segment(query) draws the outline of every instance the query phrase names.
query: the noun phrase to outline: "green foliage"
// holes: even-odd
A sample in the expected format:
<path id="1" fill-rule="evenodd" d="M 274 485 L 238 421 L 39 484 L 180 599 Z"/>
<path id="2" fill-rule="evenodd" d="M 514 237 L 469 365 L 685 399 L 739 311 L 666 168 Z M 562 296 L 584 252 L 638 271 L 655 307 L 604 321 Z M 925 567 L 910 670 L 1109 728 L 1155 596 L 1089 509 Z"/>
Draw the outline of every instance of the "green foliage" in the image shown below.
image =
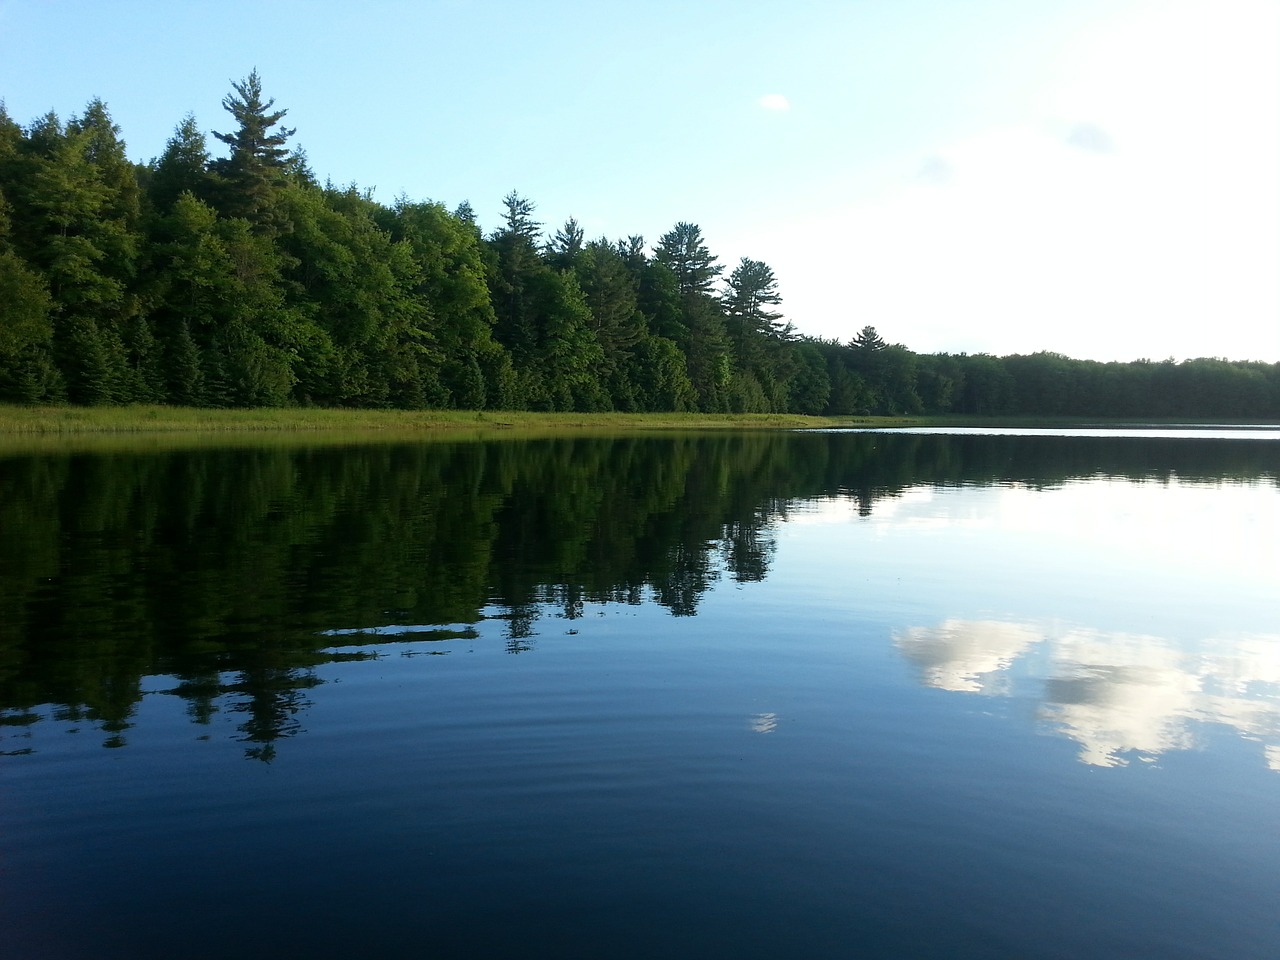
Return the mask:
<path id="1" fill-rule="evenodd" d="M 1027 356 L 917 355 L 866 325 L 843 344 L 802 338 L 783 319 L 777 279 L 768 264 L 744 257 L 721 285 L 721 267 L 694 223 L 678 222 L 647 255 L 643 237 L 585 242 L 582 227 L 571 218 L 544 242 L 534 202 L 513 191 L 505 197 L 501 227 L 486 237 L 466 201 L 452 213 L 439 203 L 401 199 L 389 208 L 356 187 L 319 187 L 302 150 L 287 148 L 292 135 L 254 70 L 223 101 L 236 127 L 215 137 L 230 149 L 227 158 L 212 160 L 194 116 L 182 119 L 161 156 L 145 167 L 132 164 L 104 103 L 95 99 L 64 125 L 52 112 L 22 128 L 0 107 L 0 399 L 101 404 L 155 401 L 203 406 L 281 405 L 424 408 L 817 413 L 1280 418 L 1280 365 L 1211 359 L 1103 364 L 1044 353 Z"/>
<path id="2" fill-rule="evenodd" d="M 745 359 L 757 358 L 762 349 L 758 341 L 765 338 L 784 339 L 791 334 L 790 325 L 781 322 L 783 314 L 771 308 L 781 303 L 776 279 L 771 268 L 765 263 L 744 257 L 729 277 L 723 302 L 728 322 L 728 328 L 737 345 L 739 355 Z"/>
<path id="3" fill-rule="evenodd" d="M 488 405 L 508 405 L 499 401 L 510 387 L 509 374 L 494 354 L 502 350 L 492 338 L 496 319 L 490 296 L 481 239 L 471 220 L 447 212 L 442 204 L 400 202 L 393 211 L 383 211 L 380 222 L 389 228 L 394 239 L 407 245 L 417 268 L 416 283 L 411 293 L 430 308 L 432 334 L 439 351 L 439 376 L 447 405 L 467 409 L 480 409 Z"/>
<path id="4" fill-rule="evenodd" d="M 60 391 L 61 379 L 54 366 L 51 352 L 53 327 L 50 319 L 53 303 L 43 279 L 26 265 L 17 255 L 0 247 L 0 398 L 11 401 L 32 402 L 54 399 Z"/>
<path id="5" fill-rule="evenodd" d="M 52 353 L 72 402 L 97 403 L 143 399 L 147 392 L 138 378 L 132 376 L 122 334 L 143 307 L 132 293 L 141 241 L 139 194 L 134 167 L 125 159 L 123 143 L 102 102 L 90 101 L 83 116 L 71 120 L 64 128 L 52 113 L 33 124 L 24 141 L 14 145 L 4 164 L 4 194 L 10 204 L 12 250 L 36 271 L 51 295 Z M 53 383 L 45 371 L 36 378 L 52 389 Z M 34 356 L 37 368 L 45 368 L 44 359 Z"/>
<path id="6" fill-rule="evenodd" d="M 539 337 L 539 320 L 533 298 L 534 279 L 551 269 L 538 254 L 536 241 L 541 225 L 531 219 L 535 204 L 513 193 L 503 199 L 506 208 L 505 227 L 494 234 L 489 243 L 493 258 L 488 278 L 495 319 L 494 333 L 497 340 L 511 352 L 515 364 L 519 367 L 527 366 L 533 361 Z"/>
<path id="7" fill-rule="evenodd" d="M 224 180 L 220 206 L 225 215 L 247 219 L 260 231 L 272 232 L 283 224 L 275 208 L 275 197 L 291 167 L 290 156 L 285 144 L 296 130 L 277 126 L 288 110 L 271 111 L 275 99 L 264 99 L 260 78 L 255 68 L 243 81 L 232 83 L 233 92 L 223 99 L 222 104 L 236 122 L 236 129 L 229 133 L 213 133 L 216 138 L 230 147 L 230 156 L 214 164 L 214 169 Z"/>
<path id="8" fill-rule="evenodd" d="M 618 246 L 602 238 L 587 244 L 575 258 L 575 271 L 590 313 L 590 326 L 602 353 L 601 380 L 615 407 L 630 410 L 639 409 L 634 368 L 635 348 L 648 331 L 646 321 L 638 306 L 639 276 L 629 265 Z"/>
<path id="9" fill-rule="evenodd" d="M 632 376 L 635 387 L 637 409 L 645 411 L 691 411 L 696 409 L 697 395 L 688 374 L 684 355 L 673 341 L 663 337 L 650 335 L 643 338 L 637 345 L 635 371 Z"/>
<path id="10" fill-rule="evenodd" d="M 578 256 L 583 251 L 584 231 L 574 218 L 569 218 L 564 225 L 555 234 L 547 245 L 546 254 L 549 263 L 556 269 L 569 269 L 573 267 Z"/>
<path id="11" fill-rule="evenodd" d="M 154 208 L 166 213 L 184 192 L 208 202 L 218 194 L 219 185 L 210 168 L 211 161 L 204 136 L 197 127 L 194 116 L 189 115 L 179 124 L 160 158 L 152 163 L 148 190 L 148 194 Z"/>
<path id="12" fill-rule="evenodd" d="M 800 343 L 796 349 L 797 367 L 787 383 L 788 395 L 784 409 L 810 415 L 820 415 L 826 408 L 833 392 L 826 363 L 820 350 L 813 343 Z"/>
<path id="13" fill-rule="evenodd" d="M 538 313 L 543 319 L 534 361 L 541 378 L 549 410 L 588 412 L 611 409 L 611 403 L 599 376 L 604 364 L 604 354 L 592 330 L 592 316 L 573 272 L 546 270 L 536 277 L 534 295 Z"/>
<path id="14" fill-rule="evenodd" d="M 863 327 L 850 342 L 850 346 L 860 353 L 867 354 L 878 352 L 883 349 L 886 345 L 873 326 L 868 325 Z"/>
<path id="15" fill-rule="evenodd" d="M 733 374 L 723 317 L 716 302 L 712 298 L 695 294 L 686 297 L 683 305 L 684 321 L 688 332 L 683 345 L 689 377 L 697 396 L 697 409 L 706 412 L 729 412 L 731 408 L 727 390 Z"/>
<path id="16" fill-rule="evenodd" d="M 661 237 L 654 253 L 654 259 L 670 270 L 675 277 L 679 294 L 685 296 L 696 294 L 711 296 L 713 282 L 723 269 L 708 249 L 697 225 L 680 221 L 669 231 Z"/>
<path id="17" fill-rule="evenodd" d="M 440 359 L 433 342 L 430 314 L 425 304 L 413 295 L 420 275 L 408 243 L 397 243 L 375 220 L 376 205 L 353 189 L 340 192 L 290 185 L 283 189 L 279 202 L 293 229 L 276 244 L 285 255 L 282 274 L 292 309 L 284 315 L 291 326 L 286 341 L 319 362 L 304 384 L 303 400 L 357 406 L 422 406 L 441 401 L 436 369 Z"/>

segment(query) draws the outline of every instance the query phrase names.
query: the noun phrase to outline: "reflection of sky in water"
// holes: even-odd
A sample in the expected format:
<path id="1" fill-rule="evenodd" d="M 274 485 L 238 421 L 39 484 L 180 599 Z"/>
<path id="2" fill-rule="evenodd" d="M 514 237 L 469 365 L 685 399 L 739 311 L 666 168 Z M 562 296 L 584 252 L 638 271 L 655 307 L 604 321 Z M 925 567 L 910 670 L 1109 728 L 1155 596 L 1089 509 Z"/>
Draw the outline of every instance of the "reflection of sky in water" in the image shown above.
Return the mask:
<path id="1" fill-rule="evenodd" d="M 921 669 L 923 680 L 928 686 L 959 692 L 1006 693 L 1007 687 L 997 687 L 1003 671 L 1021 654 L 1043 636 L 1040 632 L 1026 625 L 993 621 L 948 621 L 935 628 L 909 628 L 895 638 L 897 645 L 907 658 Z"/>
<path id="2" fill-rule="evenodd" d="M 838 576 L 846 583 L 861 583 L 883 605 L 891 626 L 937 623 L 952 617 L 1022 623 L 1048 620 L 1089 624 L 1113 632 L 1202 637 L 1228 629 L 1241 633 L 1268 633 L 1275 628 L 1276 597 L 1280 597 L 1280 496 L 1274 483 L 1187 483 L 1093 478 L 1041 490 L 1023 486 L 921 486 L 907 489 L 901 496 L 877 500 L 870 516 L 859 516 L 856 504 L 844 498 L 808 502 L 793 509 L 779 535 L 780 552 L 773 576 L 819 597 L 816 587 Z"/>
<path id="3" fill-rule="evenodd" d="M 838 428 L 838 432 L 933 435 L 1073 437 L 1097 438 L 1208 439 L 1252 440 L 1273 442 L 1280 441 L 1280 425 L 1260 425 L 1253 427 L 1226 424 L 1217 426 L 1198 424 L 1179 428 L 1162 424 L 1145 427 L 1126 427 L 1104 428 L 1083 426 L 1058 428 L 1017 426 L 1007 427 L 989 425 L 979 426 L 941 426 L 886 428 Z"/>
<path id="4" fill-rule="evenodd" d="M 776 730 L 778 722 L 778 717 L 776 713 L 769 712 L 756 714 L 751 717 L 750 726 L 752 732 L 759 733 L 770 733 Z"/>
<path id="5" fill-rule="evenodd" d="M 911 627 L 895 633 L 894 644 L 919 670 L 924 684 L 945 690 L 994 694 L 1013 694 L 1012 664 L 1040 643 L 1048 648 L 1047 666 L 1025 692 L 1040 699 L 1040 715 L 1053 730 L 1080 743 L 1080 761 L 1097 766 L 1121 765 L 1134 756 L 1148 760 L 1170 750 L 1193 748 L 1196 744 L 1194 726 L 1198 721 L 1225 724 L 1246 738 L 1263 742 L 1267 765 L 1280 771 L 1280 634 L 1212 640 L 1186 649 L 1159 637 L 1103 633 L 1075 628 L 1058 634 L 1034 624 L 949 620 L 934 627 Z"/>
<path id="6" fill-rule="evenodd" d="M 1263 745 L 1268 766 L 1280 771 L 1280 531 L 1280 493 L 1274 481 L 1205 483 L 1095 477 L 1039 489 L 1024 485 L 912 487 L 896 497 L 876 501 L 869 516 L 859 516 L 857 503 L 835 498 L 798 505 L 780 530 L 776 585 L 807 603 L 860 623 L 879 624 L 920 681 L 933 689 L 1033 700 L 1044 727 L 1077 742 L 1085 763 L 1111 766 L 1198 746 L 1211 738 L 1202 724 L 1219 724 Z M 820 587 L 835 580 L 845 591 L 838 600 L 827 601 Z"/>
<path id="7" fill-rule="evenodd" d="M 863 518 L 879 537 L 901 532 L 950 531 L 986 532 L 1003 538 L 1028 537 L 1052 538 L 1055 550 L 1087 548 L 1141 559 L 1142 563 L 1186 567 L 1212 566 L 1219 576 L 1232 571 L 1251 579 L 1261 573 L 1280 583 L 1280 535 L 1280 515 L 1280 499 L 1275 488 L 1249 484 L 1216 484 L 1095 479 L 1074 480 L 1044 491 L 1020 485 L 980 487 L 913 486 L 898 496 L 876 501 L 871 517 Z M 788 518 L 795 525 L 858 521 L 857 503 L 845 498 L 806 502 Z"/>

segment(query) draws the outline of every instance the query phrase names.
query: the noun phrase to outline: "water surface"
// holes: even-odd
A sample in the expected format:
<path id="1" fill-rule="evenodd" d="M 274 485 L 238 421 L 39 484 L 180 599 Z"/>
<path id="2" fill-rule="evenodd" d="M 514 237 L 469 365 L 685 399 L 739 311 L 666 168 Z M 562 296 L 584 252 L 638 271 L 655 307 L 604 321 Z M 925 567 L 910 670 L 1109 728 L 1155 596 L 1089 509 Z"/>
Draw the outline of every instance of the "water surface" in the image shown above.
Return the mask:
<path id="1" fill-rule="evenodd" d="M 0 919 L 8 955 L 21 957 L 318 956 L 1153 957 L 1269 958 L 1280 954 L 1275 912 L 1280 836 L 1280 435 L 959 436 L 828 433 L 25 454 L 0 458 Z"/>

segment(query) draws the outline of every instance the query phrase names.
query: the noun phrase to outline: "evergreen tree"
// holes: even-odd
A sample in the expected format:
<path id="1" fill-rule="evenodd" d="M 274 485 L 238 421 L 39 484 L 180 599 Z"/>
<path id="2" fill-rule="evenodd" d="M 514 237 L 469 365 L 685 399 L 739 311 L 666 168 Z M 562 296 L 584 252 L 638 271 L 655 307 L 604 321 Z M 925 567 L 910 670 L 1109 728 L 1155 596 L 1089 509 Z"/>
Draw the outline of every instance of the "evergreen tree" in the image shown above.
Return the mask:
<path id="1" fill-rule="evenodd" d="M 866 325 L 851 340 L 849 346 L 865 356 L 873 354 L 885 348 L 885 342 L 879 335 L 874 326 Z"/>
<path id="2" fill-rule="evenodd" d="M 152 257 L 162 281 L 152 295 L 156 302 L 154 318 L 163 359 L 163 378 L 174 398 L 216 406 L 278 406 L 289 402 L 296 378 L 293 359 L 302 353 L 301 319 L 285 303 L 282 273 L 285 262 L 270 239 L 255 233 L 248 221 L 241 219 L 219 220 L 211 207 L 185 192 L 157 225 Z M 188 338 L 194 342 L 199 357 L 200 377 L 191 376 Z M 178 389 L 184 379 L 192 386 Z"/>
<path id="3" fill-rule="evenodd" d="M 153 205 L 158 211 L 167 212 L 184 191 L 207 203 L 213 199 L 217 190 L 216 182 L 210 170 L 210 159 L 204 134 L 199 129 L 193 116 L 188 114 L 178 126 L 166 145 L 165 151 L 152 165 L 148 193 Z"/>
<path id="4" fill-rule="evenodd" d="M 733 373 L 728 340 L 718 302 L 710 296 L 693 295 L 684 299 L 683 312 L 688 334 L 683 345 L 689 377 L 698 397 L 698 409 L 704 412 L 729 412 L 730 404 L 727 392 Z"/>
<path id="5" fill-rule="evenodd" d="M 578 256 L 583 249 L 584 231 L 572 216 L 554 235 L 548 243 L 545 251 L 548 262 L 556 269 L 570 269 L 575 266 Z"/>
<path id="6" fill-rule="evenodd" d="M 12 248 L 10 208 L 4 192 L 5 185 L 12 189 L 23 138 L 21 128 L 9 118 L 0 100 L 0 398 L 10 401 L 29 402 L 52 399 L 60 392 L 61 380 L 53 364 L 51 315 L 54 305 L 45 280 Z"/>
<path id="7" fill-rule="evenodd" d="M 546 269 L 537 274 L 533 282 L 533 299 L 540 322 L 535 353 L 526 371 L 535 387 L 539 386 L 532 406 L 555 410 L 585 412 L 610 409 L 611 404 L 600 378 L 604 365 L 604 355 L 591 329 L 592 316 L 573 272 Z"/>
<path id="8" fill-rule="evenodd" d="M 533 294 L 533 285 L 538 275 L 549 268 L 538 255 L 536 244 L 542 225 L 533 219 L 534 203 L 512 191 L 504 199 L 504 227 L 493 236 L 489 244 L 495 255 L 495 269 L 490 278 L 490 286 L 496 319 L 495 336 L 510 352 L 517 367 L 526 367 L 536 349 L 539 337 L 539 324 Z"/>
<path id="9" fill-rule="evenodd" d="M 532 201 L 522 197 L 514 190 L 503 198 L 505 227 L 502 233 L 517 236 L 534 244 L 540 234 L 543 224 L 532 218 L 537 205 Z"/>
<path id="10" fill-rule="evenodd" d="M 702 237 L 700 228 L 694 224 L 679 222 L 672 229 L 662 236 L 654 252 L 654 258 L 672 271 L 676 279 L 679 293 L 683 296 L 695 294 L 708 295 L 712 294 L 712 285 L 723 269 L 717 262 L 717 258 L 711 255 Z"/>
<path id="11" fill-rule="evenodd" d="M 777 288 L 777 282 L 772 270 L 767 264 L 744 257 L 728 278 L 722 300 L 730 333 L 734 340 L 740 357 L 749 358 L 759 350 L 752 343 L 761 338 L 786 339 L 792 332 L 791 325 L 781 322 L 782 314 L 770 308 L 782 303 Z"/>
<path id="12" fill-rule="evenodd" d="M 226 321 L 235 268 L 216 234 L 216 211 L 187 191 L 177 198 L 167 213 L 156 219 L 149 251 L 149 274 L 154 280 L 148 295 L 154 305 L 152 317 L 163 354 L 162 371 L 170 399 L 179 404 L 195 406 L 229 401 L 208 383 L 214 361 L 212 346 L 216 333 Z"/>
<path id="13" fill-rule="evenodd" d="M 688 329 L 683 313 L 681 298 L 676 277 L 669 267 L 655 260 L 642 261 L 638 269 L 638 281 L 637 302 L 652 334 L 664 337 L 676 343 L 683 343 L 687 339 Z M 632 267 L 633 274 L 638 268 Z"/>
<path id="14" fill-rule="evenodd" d="M 672 325 L 678 344 L 685 354 L 689 379 L 697 393 L 699 409 L 706 412 L 723 412 L 729 409 L 728 387 L 732 379 L 732 365 L 722 309 L 712 290 L 712 285 L 722 269 L 704 243 L 700 229 L 697 225 L 681 222 L 661 237 L 654 253 L 654 262 L 669 271 L 674 280 L 679 303 L 678 320 Z"/>
<path id="15" fill-rule="evenodd" d="M 584 298 L 591 313 L 592 330 L 602 352 L 603 360 L 601 377 L 616 409 L 636 410 L 634 347 L 648 333 L 638 305 L 639 279 L 628 267 L 617 246 L 602 238 L 587 244 L 577 259 L 577 272 Z"/>
<path id="16" fill-rule="evenodd" d="M 296 132 L 293 128 L 276 127 L 287 114 L 287 110 L 272 111 L 274 99 L 263 99 L 261 80 L 255 68 L 248 77 L 238 83 L 232 82 L 233 91 L 221 103 L 236 121 L 237 128 L 231 133 L 213 132 L 216 138 L 230 147 L 229 157 L 216 163 L 214 168 L 226 181 L 221 207 L 226 216 L 247 218 L 259 231 L 272 232 L 279 226 L 274 210 L 276 194 L 290 169 L 290 155 L 284 144 Z"/>

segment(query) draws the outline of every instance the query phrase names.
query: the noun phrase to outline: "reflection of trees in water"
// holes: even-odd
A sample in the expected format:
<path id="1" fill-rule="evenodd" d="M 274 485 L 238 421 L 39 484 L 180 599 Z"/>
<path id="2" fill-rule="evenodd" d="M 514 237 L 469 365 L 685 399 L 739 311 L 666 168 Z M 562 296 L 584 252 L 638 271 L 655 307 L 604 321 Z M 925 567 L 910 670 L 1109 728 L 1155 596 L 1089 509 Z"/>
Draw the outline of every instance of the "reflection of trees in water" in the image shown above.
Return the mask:
<path id="1" fill-rule="evenodd" d="M 245 721 L 237 727 L 241 741 L 250 745 L 245 751 L 247 757 L 267 761 L 275 757 L 275 740 L 294 735 L 302 729 L 298 714 L 312 703 L 302 693 L 322 682 L 312 672 L 301 672 L 286 668 L 268 668 L 243 672 L 237 682 L 228 688 L 227 693 L 244 695 L 232 709 L 246 715 Z"/>
<path id="2" fill-rule="evenodd" d="M 184 679 L 169 692 L 186 700 L 188 716 L 197 724 L 208 725 L 219 710 L 218 700 L 227 700 L 229 712 L 246 715 L 244 721 L 237 726 L 237 739 L 249 745 L 245 751 L 246 757 L 267 761 L 275 757 L 275 741 L 294 735 L 302 730 L 299 714 L 312 704 L 303 692 L 322 683 L 311 668 L 277 667 L 252 667 L 236 674 L 230 682 L 224 682 L 220 673 L 205 674 Z"/>
<path id="3" fill-rule="evenodd" d="M 28 716 L 36 705 L 48 704 L 68 722 L 92 724 L 113 746 L 125 743 L 147 675 L 172 675 L 193 722 L 208 723 L 220 707 L 246 715 L 238 733 L 260 754 L 297 727 L 316 668 L 338 655 L 324 652 L 326 631 L 356 625 L 473 623 L 506 619 L 508 650 L 529 651 L 541 616 L 552 610 L 573 621 L 588 603 L 659 603 L 678 616 L 695 615 L 702 597 L 723 578 L 754 583 L 767 577 L 775 549 L 774 528 L 797 500 L 848 498 L 867 516 L 878 503 L 916 485 L 1015 481 L 1041 487 L 1100 472 L 1146 479 L 1280 476 L 1272 445 L 1231 442 L 846 434 L 735 433 L 723 435 L 448 442 L 331 448 L 219 449 L 132 455 L 73 454 L 9 457 L 0 466 L 0 719 Z"/>

